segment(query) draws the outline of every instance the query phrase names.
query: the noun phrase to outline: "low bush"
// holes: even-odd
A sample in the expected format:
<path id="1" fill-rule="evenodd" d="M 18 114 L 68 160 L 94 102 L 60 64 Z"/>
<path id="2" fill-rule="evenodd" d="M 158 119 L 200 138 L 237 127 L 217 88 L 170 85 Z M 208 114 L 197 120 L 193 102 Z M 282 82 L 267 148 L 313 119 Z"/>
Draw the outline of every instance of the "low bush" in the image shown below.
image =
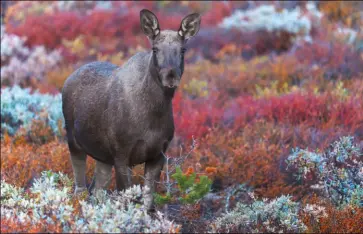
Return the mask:
<path id="1" fill-rule="evenodd" d="M 44 46 L 37 46 L 31 49 L 25 46 L 27 38 L 21 38 L 15 35 L 3 33 L 3 28 L 2 26 L 1 53 L 1 81 L 2 85 L 29 85 L 31 79 L 38 80 L 43 80 L 45 73 L 56 66 L 63 59 L 59 51 L 55 50 L 56 51 L 47 52 Z"/>
<path id="2" fill-rule="evenodd" d="M 308 228 L 306 232 L 323 233 L 330 233 L 334 232 L 339 233 L 363 233 L 363 226 L 360 221 L 363 219 L 363 210 L 361 207 L 353 206 L 346 206 L 341 209 L 337 209 L 335 205 L 327 203 L 322 206 L 313 204 L 306 207 L 311 207 L 312 212 L 307 212 L 301 215 L 301 218 L 304 222 Z M 316 219 L 315 214 L 324 211 L 324 215 Z M 314 202 L 324 203 L 320 199 Z M 319 208 L 314 208 L 315 207 L 321 207 Z"/>
<path id="3" fill-rule="evenodd" d="M 224 232 L 228 233 L 245 232 L 253 233 L 268 232 L 303 232 L 307 229 L 305 225 L 299 217 L 300 204 L 291 200 L 291 196 L 281 196 L 270 201 L 266 199 L 258 200 L 253 197 L 253 202 L 250 204 L 237 203 L 236 207 L 231 211 L 226 213 L 219 217 L 210 225 L 212 232 Z M 252 192 L 251 196 L 254 196 Z"/>
<path id="4" fill-rule="evenodd" d="M 326 152 L 313 152 L 297 148 L 293 150 L 292 154 L 287 159 L 288 166 L 293 167 L 294 169 L 294 173 L 298 180 L 309 184 L 311 188 L 322 193 L 322 195 L 330 199 L 332 203 L 339 207 L 351 204 L 359 207 L 363 207 L 363 152 L 362 147 L 354 143 L 354 137 L 343 137 L 331 144 L 331 149 L 327 149 Z"/>
<path id="5" fill-rule="evenodd" d="M 1 131 L 2 135 L 6 132 L 10 135 L 15 135 L 19 128 L 23 128 L 25 131 L 25 135 L 29 133 L 31 129 L 32 123 L 35 120 L 39 120 L 45 123 L 46 126 L 49 126 L 55 136 L 62 136 L 64 125 L 62 110 L 61 94 L 54 95 L 42 94 L 36 91 L 32 93 L 29 88 L 23 89 L 18 86 L 14 86 L 12 87 L 7 87 L 1 90 Z"/>
<path id="6" fill-rule="evenodd" d="M 10 3 L 1 32 L 1 179 L 14 186 L 23 188 L 18 202 L 12 208 L 3 206 L 9 199 L 1 193 L 1 232 L 124 232 L 128 231 L 144 232 L 143 225 L 163 225 L 164 220 L 174 219 L 176 224 L 163 232 L 204 232 L 208 231 L 253 232 L 363 232 L 362 219 L 362 201 L 363 79 L 361 16 L 362 3 L 258 2 L 191 2 L 187 1 L 141 2 L 68 1 L 44 2 L 17 1 Z M 118 203 L 117 194 L 100 192 L 99 197 L 81 197 L 81 201 L 72 198 L 70 180 L 62 184 L 59 173 L 43 172 L 47 170 L 60 171 L 72 179 L 73 175 L 68 147 L 64 139 L 65 134 L 60 91 L 66 78 L 81 65 L 95 60 L 111 62 L 121 66 L 133 54 L 150 48 L 146 37 L 140 32 L 139 11 L 143 8 L 151 9 L 159 17 L 161 29 L 177 29 L 183 16 L 192 12 L 202 13 L 202 24 L 197 36 L 188 42 L 183 78 L 173 100 L 175 135 L 167 153 L 171 162 L 178 162 L 194 138 L 198 139 L 198 144 L 173 178 L 175 171 L 163 169 L 155 198 L 164 217 L 147 218 L 141 210 L 140 195 L 132 203 L 130 209 Z M 61 196 L 41 189 L 57 203 L 51 203 L 39 194 L 27 190 L 39 184 L 39 178 Z M 143 184 L 143 166 L 134 167 L 132 181 Z M 91 179 L 96 161 L 87 159 L 87 182 Z M 113 169 L 110 190 L 114 189 L 115 174 Z M 53 186 L 43 181 L 51 179 L 58 182 Z M 133 229 L 121 229 L 128 221 Z M 140 187 L 133 187 L 132 191 L 139 195 Z M 255 197 L 248 195 L 248 191 L 254 191 Z M 171 224 L 165 220 L 165 227 Z M 136 219 L 128 220 L 131 215 Z"/>
<path id="7" fill-rule="evenodd" d="M 135 186 L 123 192 L 109 195 L 104 191 L 99 191 L 95 197 L 90 197 L 86 200 L 72 198 L 72 181 L 65 175 L 61 173 L 54 173 L 50 171 L 44 171 L 39 179 L 36 179 L 29 191 L 11 185 L 2 180 L 1 183 L 1 217 L 2 221 L 1 232 L 13 231 L 12 226 L 8 230 L 6 223 L 3 227 L 3 220 L 11 220 L 11 225 L 20 224 L 24 231 L 36 230 L 45 232 L 54 231 L 52 227 L 57 226 L 56 231 L 65 232 L 157 232 L 177 232 L 181 228 L 172 222 L 164 218 L 159 211 L 153 219 L 143 206 L 143 191 L 140 186 Z"/>
<path id="8" fill-rule="evenodd" d="M 243 31 L 257 31 L 261 30 L 272 31 L 285 31 L 296 35 L 300 35 L 304 37 L 309 37 L 313 26 L 311 21 L 307 16 L 303 16 L 303 12 L 297 7 L 291 10 L 283 9 L 278 11 L 275 6 L 271 5 L 262 5 L 253 9 L 249 9 L 246 11 L 236 10 L 231 16 L 224 18 L 222 22 L 219 25 L 219 27 L 226 28 L 237 28 Z M 318 21 L 323 15 L 315 9 L 314 4 L 310 3 L 310 4 L 307 8 L 312 16 L 315 16 L 315 21 Z"/>

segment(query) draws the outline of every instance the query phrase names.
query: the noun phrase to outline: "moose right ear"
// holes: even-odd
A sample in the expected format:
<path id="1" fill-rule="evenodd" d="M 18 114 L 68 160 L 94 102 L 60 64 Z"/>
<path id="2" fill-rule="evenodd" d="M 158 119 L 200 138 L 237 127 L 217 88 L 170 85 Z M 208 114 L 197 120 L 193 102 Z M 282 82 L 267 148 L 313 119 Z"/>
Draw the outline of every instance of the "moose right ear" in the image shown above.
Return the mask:
<path id="1" fill-rule="evenodd" d="M 156 16 L 150 11 L 146 9 L 144 9 L 140 11 L 140 22 L 143 33 L 149 37 L 149 39 L 154 40 L 159 33 L 160 33 L 160 29 L 158 20 Z"/>

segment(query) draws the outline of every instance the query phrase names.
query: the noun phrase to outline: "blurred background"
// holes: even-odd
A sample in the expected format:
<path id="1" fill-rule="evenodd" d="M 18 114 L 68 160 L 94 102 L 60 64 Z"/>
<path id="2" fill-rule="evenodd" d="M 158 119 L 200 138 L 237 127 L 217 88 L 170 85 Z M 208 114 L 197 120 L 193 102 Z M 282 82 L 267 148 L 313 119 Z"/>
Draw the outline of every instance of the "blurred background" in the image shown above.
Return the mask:
<path id="1" fill-rule="evenodd" d="M 257 195 L 272 197 L 288 193 L 299 199 L 312 193 L 310 186 L 316 179 L 312 173 L 305 182 L 297 181 L 286 168 L 286 160 L 292 149 L 297 147 L 323 151 L 342 136 L 353 136 L 358 145 L 363 146 L 363 2 L 358 1 L 149 1 L 1 1 L 1 121 L 2 152 L 1 175 L 20 186 L 27 186 L 41 171 L 50 169 L 62 171 L 72 175 L 67 146 L 64 142 L 63 117 L 61 111 L 60 91 L 66 78 L 81 65 L 93 61 L 107 61 L 120 65 L 137 52 L 151 49 L 145 36 L 141 31 L 139 20 L 139 11 L 144 8 L 154 11 L 159 20 L 161 29 L 178 29 L 182 19 L 189 13 L 198 12 L 202 15 L 201 30 L 188 44 L 185 71 L 181 84 L 174 99 L 174 112 L 176 128 L 175 138 L 168 154 L 178 156 L 181 148 L 187 153 L 193 136 L 198 140 L 198 147 L 184 165 L 201 171 L 208 167 L 218 167 L 213 184 L 214 191 L 223 191 L 230 186 L 243 183 L 254 188 Z M 93 165 L 91 161 L 89 175 Z"/>
<path id="2" fill-rule="evenodd" d="M 249 61 L 257 58 L 270 60 L 290 57 L 289 62 L 312 67 L 326 68 L 325 75 L 329 77 L 351 76 L 362 70 L 360 54 L 362 50 L 362 3 L 358 1 L 351 2 L 317 1 L 312 2 L 302 1 L 221 1 L 217 2 L 207 1 L 144 1 L 1 1 L 2 33 L 2 85 L 20 84 L 27 85 L 34 79 L 38 82 L 51 84 L 60 89 L 65 78 L 74 68 L 90 61 L 99 60 L 107 60 L 120 65 L 133 54 L 149 48 L 148 42 L 140 30 L 139 19 L 139 10 L 145 8 L 150 9 L 158 16 L 162 29 L 177 29 L 182 18 L 192 12 L 202 13 L 202 25 L 198 36 L 190 42 L 187 63 L 205 62 L 230 64 L 233 68 L 231 61 L 240 60 Z M 29 57 L 34 58 L 33 51 L 37 51 L 42 59 L 32 71 L 25 70 L 30 62 Z M 15 59 L 24 63 L 20 72 L 13 78 L 11 66 L 15 66 Z M 291 69 L 297 69 L 297 66 L 287 66 Z M 50 69 L 54 73 L 45 75 Z M 13 40 L 8 39 L 12 34 Z M 24 50 L 29 50 L 27 55 Z"/>

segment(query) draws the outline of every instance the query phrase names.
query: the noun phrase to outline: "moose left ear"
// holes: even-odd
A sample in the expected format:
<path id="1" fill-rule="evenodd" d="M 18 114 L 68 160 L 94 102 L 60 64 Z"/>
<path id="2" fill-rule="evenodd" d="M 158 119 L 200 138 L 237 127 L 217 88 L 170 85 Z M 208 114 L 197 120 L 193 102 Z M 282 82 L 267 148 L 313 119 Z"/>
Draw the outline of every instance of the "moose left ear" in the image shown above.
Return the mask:
<path id="1" fill-rule="evenodd" d="M 178 32 L 179 35 L 185 39 L 183 40 L 187 40 L 196 35 L 199 30 L 201 21 L 201 17 L 200 14 L 196 13 L 194 13 L 185 17 L 182 21 L 179 29 Z"/>

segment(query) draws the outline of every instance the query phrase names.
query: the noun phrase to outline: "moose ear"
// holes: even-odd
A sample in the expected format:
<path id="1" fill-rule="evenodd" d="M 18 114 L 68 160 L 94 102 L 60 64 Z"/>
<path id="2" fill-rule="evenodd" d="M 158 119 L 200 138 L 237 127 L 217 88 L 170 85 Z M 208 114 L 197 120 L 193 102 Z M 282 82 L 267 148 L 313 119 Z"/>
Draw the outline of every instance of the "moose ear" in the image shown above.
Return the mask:
<path id="1" fill-rule="evenodd" d="M 178 34 L 186 40 L 187 40 L 196 35 L 199 30 L 201 21 L 201 17 L 200 14 L 196 13 L 194 13 L 185 17 L 182 21 L 180 27 L 178 31 Z"/>
<path id="2" fill-rule="evenodd" d="M 144 9 L 140 11 L 140 22 L 142 30 L 146 36 L 147 35 L 153 41 L 160 32 L 160 29 L 158 20 L 156 16 L 150 11 L 146 9 Z"/>

